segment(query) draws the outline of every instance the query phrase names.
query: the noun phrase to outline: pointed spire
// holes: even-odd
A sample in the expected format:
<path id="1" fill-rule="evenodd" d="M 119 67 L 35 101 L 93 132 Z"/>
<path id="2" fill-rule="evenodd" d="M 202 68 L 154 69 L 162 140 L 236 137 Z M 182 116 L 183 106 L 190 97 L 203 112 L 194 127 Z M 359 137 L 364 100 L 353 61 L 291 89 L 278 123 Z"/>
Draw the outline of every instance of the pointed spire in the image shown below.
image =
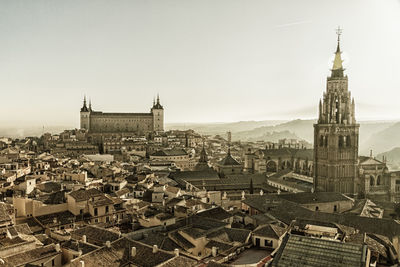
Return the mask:
<path id="1" fill-rule="evenodd" d="M 155 97 L 153 97 L 153 108 L 155 106 L 156 102 L 155 101 Z"/>
<path id="2" fill-rule="evenodd" d="M 159 94 L 157 94 L 157 104 L 160 104 L 160 101 Z"/>
<path id="3" fill-rule="evenodd" d="M 340 37 L 342 33 L 342 30 L 339 26 L 336 32 L 338 36 L 337 43 L 337 48 L 335 54 L 335 58 L 333 64 L 332 70 L 331 77 L 342 77 L 344 76 L 343 72 L 344 72 L 343 64 L 342 66 L 343 61 L 341 57 L 340 44 Z"/>
<path id="4" fill-rule="evenodd" d="M 91 111 L 92 110 L 91 99 L 90 97 L 89 99 L 89 110 Z"/>
<path id="5" fill-rule="evenodd" d="M 319 120 L 321 121 L 323 116 L 322 107 L 322 101 L 320 98 L 319 105 Z"/>
<path id="6" fill-rule="evenodd" d="M 81 108 L 81 112 L 87 112 L 88 110 L 86 103 L 86 95 L 84 95 L 83 107 Z"/>

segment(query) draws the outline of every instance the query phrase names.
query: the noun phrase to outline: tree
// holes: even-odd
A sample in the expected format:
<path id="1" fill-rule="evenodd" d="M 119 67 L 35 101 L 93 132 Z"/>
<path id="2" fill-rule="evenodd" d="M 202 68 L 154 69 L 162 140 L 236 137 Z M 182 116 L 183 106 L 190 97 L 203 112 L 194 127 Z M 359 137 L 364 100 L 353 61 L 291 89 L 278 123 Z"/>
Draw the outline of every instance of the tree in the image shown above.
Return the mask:
<path id="1" fill-rule="evenodd" d="M 250 194 L 254 194 L 253 182 L 251 178 L 250 183 Z"/>

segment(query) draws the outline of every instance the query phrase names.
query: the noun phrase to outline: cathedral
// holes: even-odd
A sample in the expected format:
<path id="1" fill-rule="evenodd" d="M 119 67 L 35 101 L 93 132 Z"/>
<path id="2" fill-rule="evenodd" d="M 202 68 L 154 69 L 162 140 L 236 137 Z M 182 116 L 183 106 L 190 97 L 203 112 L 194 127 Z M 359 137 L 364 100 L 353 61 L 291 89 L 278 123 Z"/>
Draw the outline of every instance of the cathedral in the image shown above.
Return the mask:
<path id="1" fill-rule="evenodd" d="M 164 109 L 160 102 L 159 95 L 156 100 L 153 101 L 153 105 L 149 113 L 109 113 L 98 111 L 94 111 L 90 101 L 88 107 L 86 101 L 86 97 L 84 98 L 83 105 L 80 111 L 80 128 L 85 129 L 91 134 L 118 134 L 122 133 L 127 134 L 143 135 L 152 132 L 160 132 L 164 131 Z"/>

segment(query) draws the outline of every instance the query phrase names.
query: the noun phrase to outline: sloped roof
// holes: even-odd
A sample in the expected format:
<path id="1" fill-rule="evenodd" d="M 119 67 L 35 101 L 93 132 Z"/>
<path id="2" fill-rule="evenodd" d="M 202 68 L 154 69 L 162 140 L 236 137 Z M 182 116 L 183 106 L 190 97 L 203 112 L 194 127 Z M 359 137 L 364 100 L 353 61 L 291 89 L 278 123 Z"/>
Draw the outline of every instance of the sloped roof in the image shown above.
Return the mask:
<path id="1" fill-rule="evenodd" d="M 228 153 L 225 158 L 221 160 L 221 161 L 217 163 L 222 166 L 226 166 L 241 165 L 238 161 L 233 158 L 230 153 Z"/>
<path id="2" fill-rule="evenodd" d="M 361 245 L 314 238 L 292 234 L 290 235 L 286 235 L 273 261 L 272 266 L 341 266 L 352 267 L 350 266 L 359 267 L 365 264 L 366 250 L 366 246 Z"/>
<path id="3" fill-rule="evenodd" d="M 88 200 L 92 197 L 102 195 L 103 193 L 97 189 L 95 188 L 90 188 L 92 189 L 84 190 L 77 190 L 70 193 L 69 195 L 75 199 L 77 201 L 84 201 Z"/>
<path id="4" fill-rule="evenodd" d="M 175 257 L 173 253 L 168 253 L 160 249 L 155 253 L 153 253 L 153 248 L 149 246 L 136 241 L 131 240 L 127 238 L 121 238 L 111 243 L 111 248 L 103 247 L 92 252 L 77 258 L 71 262 L 71 266 L 80 266 L 80 261 L 84 261 L 86 266 L 123 266 L 131 264 L 137 266 L 157 266 Z M 136 248 L 136 255 L 133 257 L 130 255 L 132 246 Z"/>
<path id="5" fill-rule="evenodd" d="M 384 164 L 384 163 L 374 158 L 368 157 L 359 157 L 360 161 L 360 164 L 363 165 L 379 165 Z"/>
<path id="6" fill-rule="evenodd" d="M 183 156 L 188 155 L 186 151 L 183 149 L 162 149 L 164 150 L 159 150 L 152 154 L 152 156 Z"/>

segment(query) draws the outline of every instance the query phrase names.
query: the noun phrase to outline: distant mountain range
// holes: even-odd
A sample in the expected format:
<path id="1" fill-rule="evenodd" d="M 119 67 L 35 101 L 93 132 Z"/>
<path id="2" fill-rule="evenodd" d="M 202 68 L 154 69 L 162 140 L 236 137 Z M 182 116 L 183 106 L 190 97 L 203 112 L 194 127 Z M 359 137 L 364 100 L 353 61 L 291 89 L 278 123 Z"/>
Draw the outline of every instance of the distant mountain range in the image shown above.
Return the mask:
<path id="1" fill-rule="evenodd" d="M 189 124 L 167 124 L 166 129 L 178 129 L 183 130 L 188 129 L 192 129 L 200 133 L 214 135 L 218 134 L 226 136 L 227 131 L 232 131 L 232 140 L 253 141 L 261 140 L 266 141 L 276 141 L 285 138 L 296 138 L 305 140 L 313 144 L 313 124 L 317 121 L 313 120 L 299 120 L 285 121 L 272 120 L 262 121 L 246 121 L 231 123 L 215 123 Z M 372 149 L 374 154 L 382 153 L 396 147 L 400 147 L 400 122 L 392 121 L 360 121 L 360 138 L 359 142 L 361 155 L 369 155 L 369 151 Z"/>

